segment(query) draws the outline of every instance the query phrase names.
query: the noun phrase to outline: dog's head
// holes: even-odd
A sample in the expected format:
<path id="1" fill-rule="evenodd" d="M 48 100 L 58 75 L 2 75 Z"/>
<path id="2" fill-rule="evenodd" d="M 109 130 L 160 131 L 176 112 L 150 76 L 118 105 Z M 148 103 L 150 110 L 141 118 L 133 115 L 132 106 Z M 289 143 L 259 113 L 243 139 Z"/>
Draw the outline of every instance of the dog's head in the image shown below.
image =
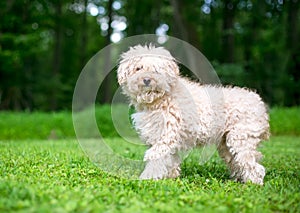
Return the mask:
<path id="1" fill-rule="evenodd" d="M 137 45 L 137 46 L 132 47 L 126 52 L 122 54 L 119 66 L 117 71 L 118 81 L 124 92 L 127 95 L 133 100 L 131 101 L 141 104 L 150 104 L 156 100 L 171 92 L 172 88 L 176 83 L 179 73 L 179 69 L 174 58 L 172 56 L 169 51 L 168 51 L 162 47 L 146 46 Z"/>

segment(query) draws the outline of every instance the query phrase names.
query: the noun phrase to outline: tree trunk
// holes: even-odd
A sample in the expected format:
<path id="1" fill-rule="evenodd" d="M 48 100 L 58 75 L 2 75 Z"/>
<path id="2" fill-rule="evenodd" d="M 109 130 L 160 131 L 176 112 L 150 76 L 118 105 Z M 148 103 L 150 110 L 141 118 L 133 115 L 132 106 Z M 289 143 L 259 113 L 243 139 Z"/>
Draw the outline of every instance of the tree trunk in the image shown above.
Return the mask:
<path id="1" fill-rule="evenodd" d="M 59 75 L 61 67 L 62 51 L 63 30 L 62 27 L 62 4 L 61 0 L 58 0 L 55 5 L 55 18 L 54 16 L 55 21 L 55 25 L 54 30 L 55 30 L 54 45 L 53 59 L 52 68 L 52 74 L 53 84 L 51 89 L 50 100 L 50 109 L 52 110 L 56 110 L 58 106 L 58 94 L 59 90 L 58 90 L 57 86 L 59 82 Z"/>
<path id="2" fill-rule="evenodd" d="M 289 58 L 287 66 L 287 73 L 289 73 L 290 80 L 291 78 L 293 82 L 293 83 L 292 87 L 287 91 L 286 98 L 286 104 L 290 106 L 293 105 L 299 105 L 300 103 L 300 76 L 299 72 L 300 68 L 300 51 L 298 25 L 299 13 L 298 15 L 299 9 L 299 5 L 300 1 L 298 0 L 291 0 L 287 2 L 288 6 L 287 10 L 288 14 L 287 21 L 287 37 L 286 44 L 287 48 L 289 51 Z"/>
<path id="3" fill-rule="evenodd" d="M 88 0 L 84 0 L 84 7 L 85 9 L 82 15 L 81 31 L 81 35 L 80 52 L 80 67 L 83 68 L 86 63 L 86 58 L 87 34 L 87 10 Z"/>
<path id="4" fill-rule="evenodd" d="M 222 56 L 221 61 L 227 63 L 232 63 L 235 61 L 234 58 L 235 37 L 234 36 L 234 21 L 236 9 L 236 2 L 231 0 L 225 0 L 224 4 L 223 17 L 223 24 L 222 31 L 223 29 L 222 44 L 222 48 L 223 52 Z"/>
<path id="5" fill-rule="evenodd" d="M 110 49 L 107 49 L 106 57 L 104 61 L 104 70 L 106 77 L 104 80 L 103 85 L 104 85 L 103 90 L 104 88 L 103 98 L 102 102 L 106 103 L 110 103 L 112 99 L 113 95 L 113 76 L 110 72 L 109 68 L 109 64 L 111 64 L 111 53 Z M 109 45 L 111 41 L 110 40 L 113 30 L 111 24 L 112 23 L 113 7 L 112 9 L 113 0 L 109 0 L 108 3 L 107 9 L 108 13 L 107 15 L 109 19 L 108 24 L 108 28 L 106 38 L 106 45 Z"/>
<path id="6" fill-rule="evenodd" d="M 196 29 L 196 25 L 195 27 L 192 22 L 186 20 L 183 14 L 183 12 L 185 9 L 185 3 L 184 1 L 176 0 L 170 0 L 170 2 L 173 8 L 174 24 L 173 23 L 174 30 L 174 35 L 179 38 L 189 43 L 199 49 L 200 49 L 200 40 L 198 36 L 199 34 Z"/>

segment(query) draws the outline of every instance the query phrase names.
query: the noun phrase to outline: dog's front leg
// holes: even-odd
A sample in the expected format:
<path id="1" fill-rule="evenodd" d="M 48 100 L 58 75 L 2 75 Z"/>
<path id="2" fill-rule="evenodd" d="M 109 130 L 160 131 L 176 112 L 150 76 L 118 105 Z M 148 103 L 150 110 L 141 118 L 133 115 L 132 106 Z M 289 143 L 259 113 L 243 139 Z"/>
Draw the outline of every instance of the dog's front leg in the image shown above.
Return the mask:
<path id="1" fill-rule="evenodd" d="M 180 150 L 180 145 L 182 141 L 180 134 L 180 113 L 172 107 L 168 107 L 166 112 L 165 110 L 163 113 L 160 111 L 151 114 L 151 121 L 155 120 L 154 125 L 149 125 L 149 123 L 136 123 L 143 139 L 151 146 L 145 153 L 144 158 L 146 165 L 144 170 L 140 176 L 141 179 L 153 179 L 174 178 L 180 176 L 180 167 L 181 160 L 177 152 Z M 146 118 L 141 121 L 147 120 Z"/>

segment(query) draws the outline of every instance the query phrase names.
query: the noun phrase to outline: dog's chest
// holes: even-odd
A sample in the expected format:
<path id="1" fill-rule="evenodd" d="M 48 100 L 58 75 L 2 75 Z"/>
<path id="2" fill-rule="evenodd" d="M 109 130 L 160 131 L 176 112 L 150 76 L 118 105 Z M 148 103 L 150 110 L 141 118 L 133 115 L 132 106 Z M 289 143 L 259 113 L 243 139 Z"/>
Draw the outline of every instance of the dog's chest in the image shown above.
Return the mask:
<path id="1" fill-rule="evenodd" d="M 139 134 L 142 140 L 146 143 L 150 143 L 150 141 L 160 140 L 159 139 L 164 129 L 164 117 L 163 113 L 151 112 L 138 112 L 131 115 L 134 127 Z"/>

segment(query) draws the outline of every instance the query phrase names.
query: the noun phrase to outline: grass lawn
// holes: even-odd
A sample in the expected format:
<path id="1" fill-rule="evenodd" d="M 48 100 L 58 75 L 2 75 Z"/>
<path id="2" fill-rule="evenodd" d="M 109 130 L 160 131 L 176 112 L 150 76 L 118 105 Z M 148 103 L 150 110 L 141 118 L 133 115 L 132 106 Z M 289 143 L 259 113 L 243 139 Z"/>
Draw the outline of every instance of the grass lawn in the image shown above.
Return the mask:
<path id="1" fill-rule="evenodd" d="M 229 180 L 229 175 L 224 164 L 216 155 L 203 165 L 199 165 L 197 161 L 190 158 L 185 159 L 181 178 L 173 180 L 149 181 L 129 180 L 111 176 L 94 165 L 82 151 L 77 141 L 72 139 L 64 140 L 13 140 L 0 142 L 0 212 L 126 212 L 215 212 L 300 212 L 300 179 L 299 175 L 300 167 L 300 137 L 292 136 L 273 136 L 270 141 L 265 143 L 261 149 L 264 155 L 263 163 L 267 169 L 264 187 L 251 184 L 240 184 Z"/>

